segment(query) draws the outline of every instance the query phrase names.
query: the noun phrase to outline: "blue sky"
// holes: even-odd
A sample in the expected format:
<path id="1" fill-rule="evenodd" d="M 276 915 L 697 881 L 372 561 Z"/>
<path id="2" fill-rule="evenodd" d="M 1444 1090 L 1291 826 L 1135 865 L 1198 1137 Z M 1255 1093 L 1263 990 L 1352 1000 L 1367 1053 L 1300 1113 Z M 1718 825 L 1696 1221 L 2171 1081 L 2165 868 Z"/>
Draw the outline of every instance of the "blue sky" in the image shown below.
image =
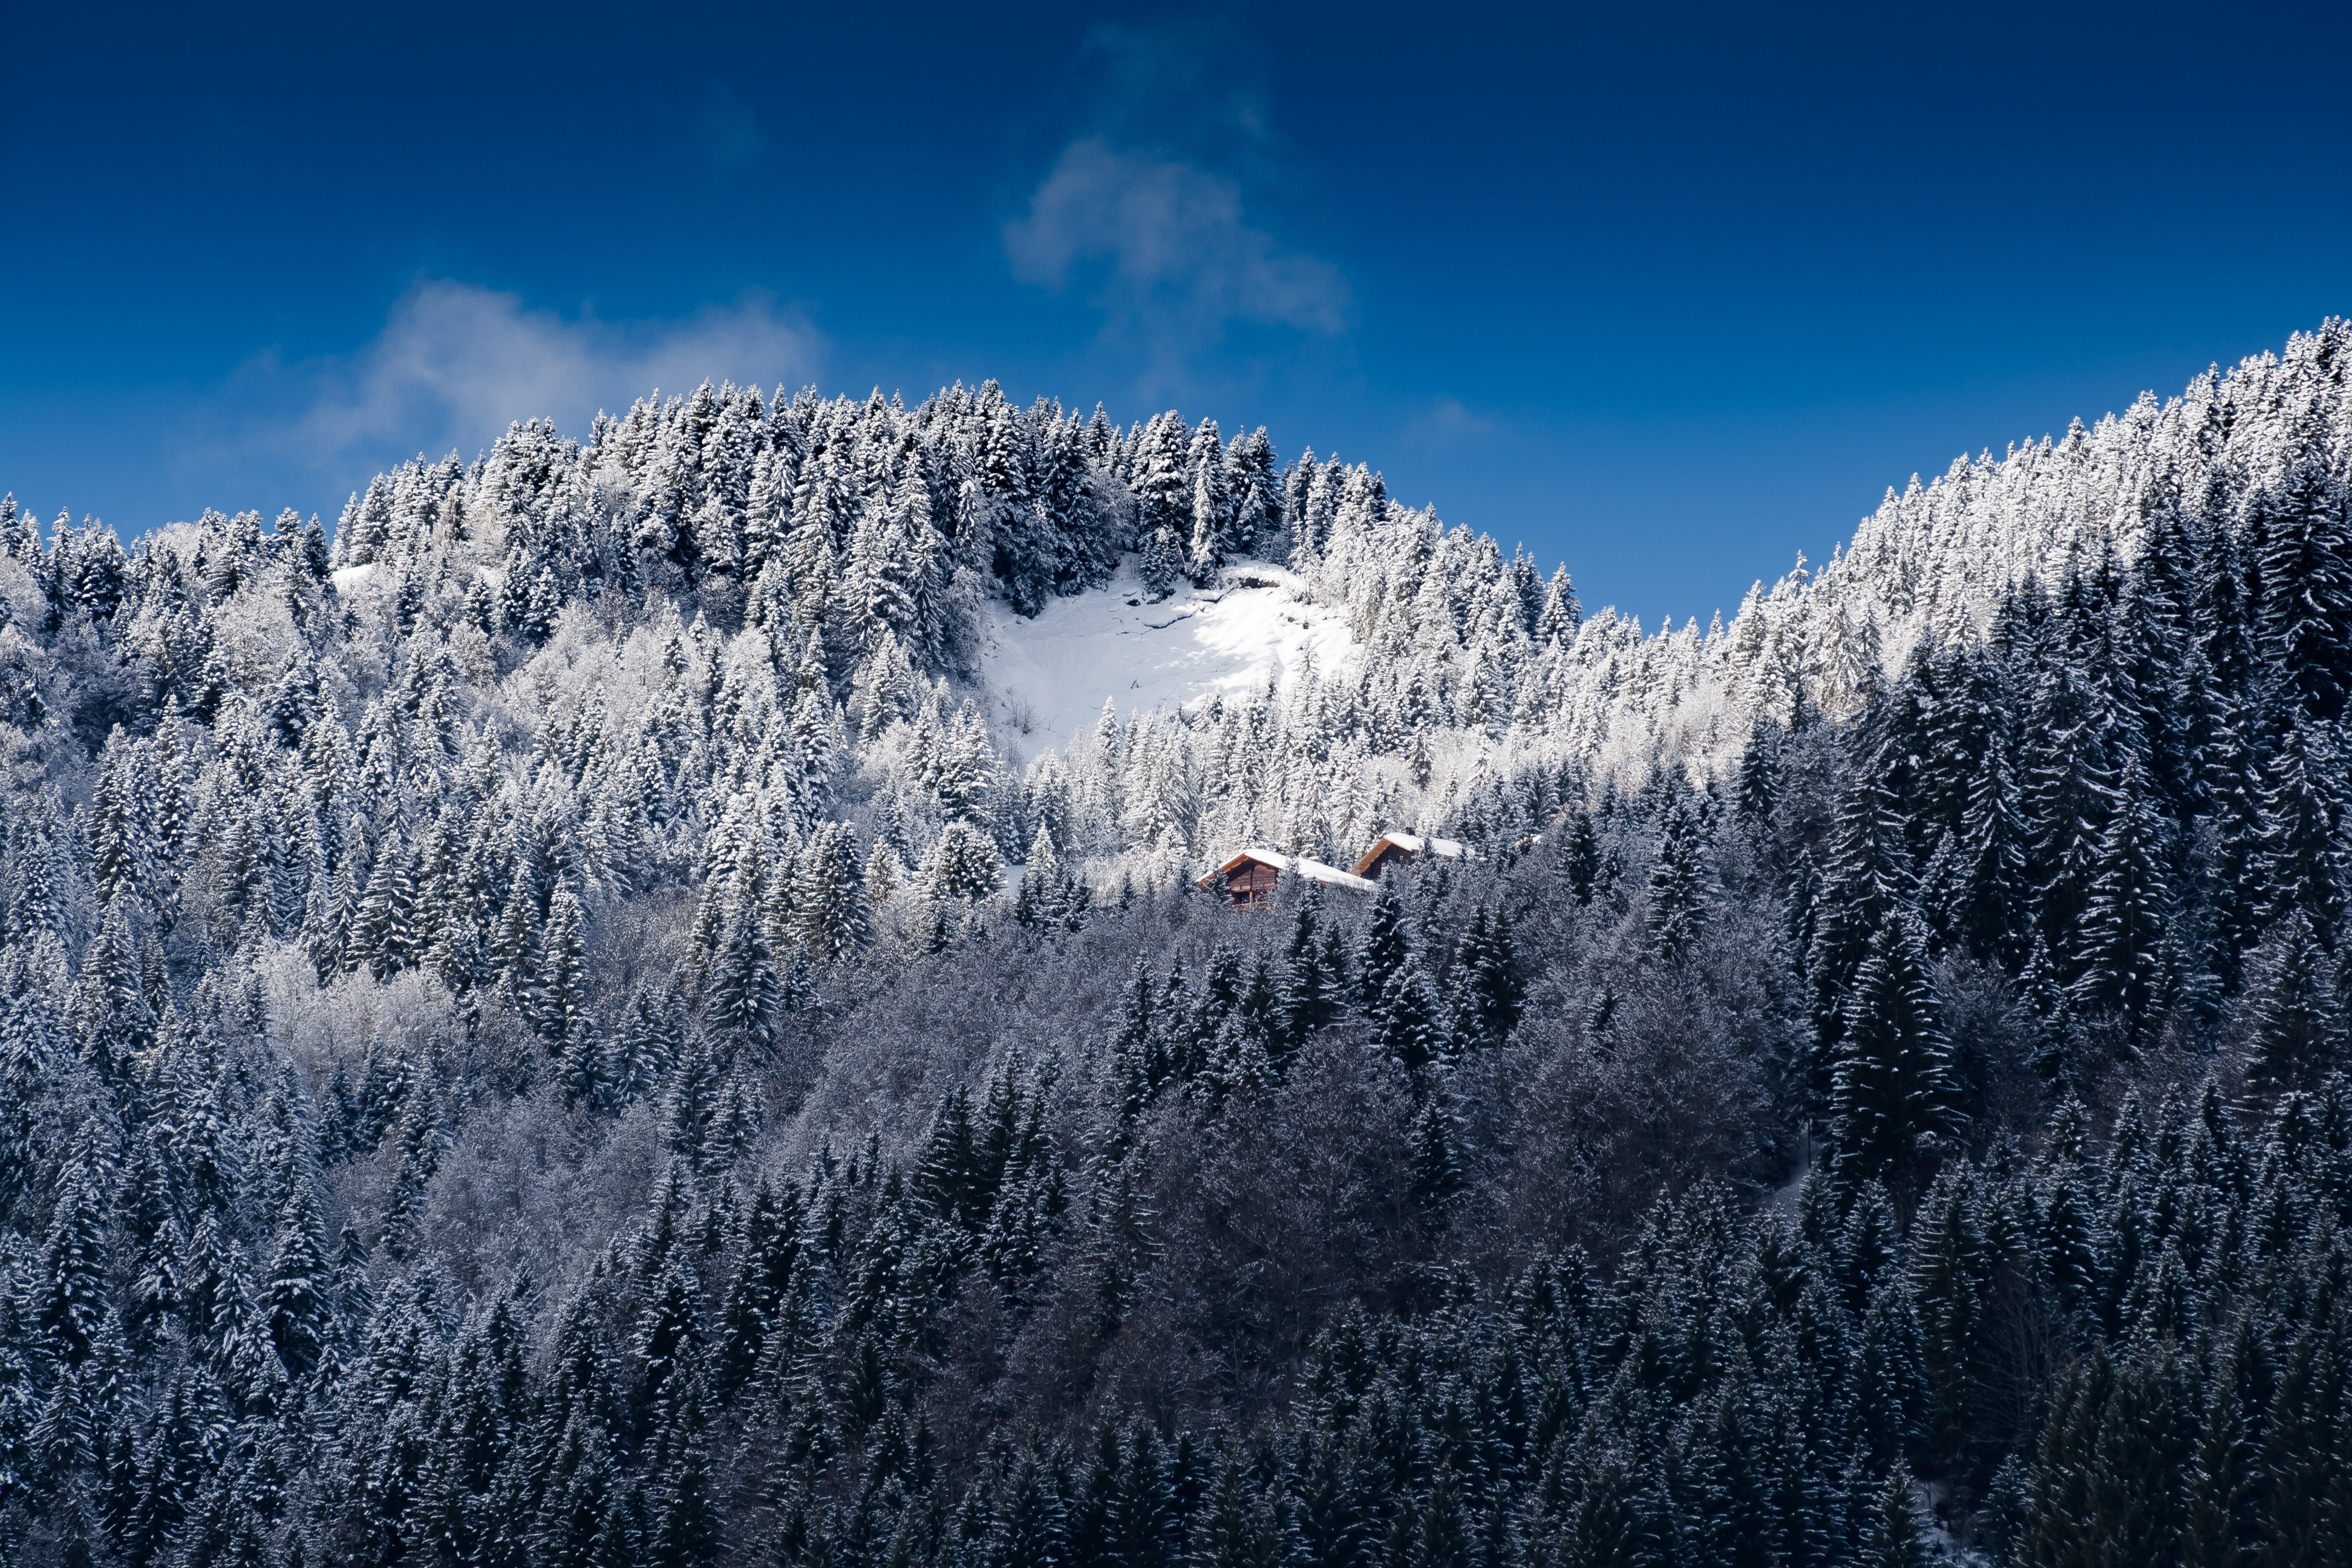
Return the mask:
<path id="1" fill-rule="evenodd" d="M 2352 13 L 2335 6 L 1464 9 L 1360 5 L 1119 11 L 1034 4 L 1013 7 L 461 7 L 1 8 L 0 484 L 45 515 L 98 513 L 128 535 L 207 507 L 334 511 L 380 466 L 419 450 L 476 452 L 512 418 L 549 413 L 577 432 L 596 407 L 714 375 L 920 395 L 956 377 L 1136 416 L 1170 405 L 1377 465 L 1400 498 L 1570 563 L 1590 604 L 1700 616 L 1843 536 L 1891 483 L 2182 384 L 2352 305 L 2352 99 L 2340 83 Z"/>

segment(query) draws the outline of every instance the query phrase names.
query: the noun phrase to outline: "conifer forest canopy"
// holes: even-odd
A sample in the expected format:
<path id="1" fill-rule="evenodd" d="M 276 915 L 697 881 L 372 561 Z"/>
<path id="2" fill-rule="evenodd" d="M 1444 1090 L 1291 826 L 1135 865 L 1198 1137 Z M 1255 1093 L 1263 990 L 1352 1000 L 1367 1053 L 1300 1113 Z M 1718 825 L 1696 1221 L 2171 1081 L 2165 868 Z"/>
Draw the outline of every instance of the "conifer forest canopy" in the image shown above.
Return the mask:
<path id="1" fill-rule="evenodd" d="M 2352 327 L 2335 320 L 2181 393 L 1893 490 L 1831 563 L 1754 591 L 1728 625 L 1584 615 L 1568 576 L 1390 499 L 1373 468 L 1163 413 L 1135 425 L 959 386 L 916 405 L 709 385 L 564 433 L 524 422 L 474 461 L 421 459 L 373 479 L 338 522 L 210 514 L 123 544 L 102 524 L 0 513 L 0 1562 L 78 1567 L 1578 1568 L 1587 1564 L 2340 1564 L 2352 1561 Z M 1214 594 L 1245 580 L 1345 627 L 1347 655 L 1036 743 L 991 695 L 993 650 L 1066 600 Z M 1359 888 L 1342 873 L 1390 831 L 1454 839 Z M 1293 869 L 1237 908 L 1213 873 L 1252 846 Z"/>

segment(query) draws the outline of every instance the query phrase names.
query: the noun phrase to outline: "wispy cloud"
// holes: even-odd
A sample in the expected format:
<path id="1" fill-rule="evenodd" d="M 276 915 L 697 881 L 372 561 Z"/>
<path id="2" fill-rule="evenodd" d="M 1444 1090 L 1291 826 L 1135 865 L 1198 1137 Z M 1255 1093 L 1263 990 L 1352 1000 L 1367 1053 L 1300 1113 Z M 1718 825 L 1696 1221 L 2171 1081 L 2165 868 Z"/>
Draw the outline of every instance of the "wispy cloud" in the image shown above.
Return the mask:
<path id="1" fill-rule="evenodd" d="M 1115 328 L 1139 329 L 1162 349 L 1216 336 L 1233 321 L 1286 326 L 1328 335 L 1344 329 L 1351 300 L 1346 279 L 1328 261 L 1287 247 L 1247 219 L 1238 184 L 1183 160 L 1118 148 L 1099 135 L 1070 143 L 1032 195 L 1026 214 L 1004 226 L 1005 252 L 1016 278 L 1058 290 L 1069 287 L 1075 276 L 1099 270 L 1097 300 Z"/>
<path id="2" fill-rule="evenodd" d="M 1455 397 L 1443 395 L 1405 423 L 1403 438 L 1416 447 L 1435 451 L 1469 446 L 1496 430 L 1496 421 L 1469 408 Z"/>
<path id="3" fill-rule="evenodd" d="M 613 322 L 529 309 L 519 296 L 458 281 L 432 279 L 414 286 L 394 307 L 380 335 L 354 353 L 277 371 L 300 389 L 301 413 L 264 439 L 326 468 L 391 451 L 475 451 L 517 419 L 548 416 L 577 434 L 598 407 L 617 409 L 656 387 L 681 392 L 708 378 L 768 384 L 813 379 L 822 356 L 823 340 L 807 323 L 758 295 L 681 319 Z"/>

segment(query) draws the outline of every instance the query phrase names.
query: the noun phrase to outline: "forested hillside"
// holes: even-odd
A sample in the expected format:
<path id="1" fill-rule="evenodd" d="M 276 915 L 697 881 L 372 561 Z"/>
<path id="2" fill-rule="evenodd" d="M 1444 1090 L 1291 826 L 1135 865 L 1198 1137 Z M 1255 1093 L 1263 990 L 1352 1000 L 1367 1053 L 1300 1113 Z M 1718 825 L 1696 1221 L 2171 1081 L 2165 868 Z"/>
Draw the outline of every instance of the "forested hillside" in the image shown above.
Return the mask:
<path id="1" fill-rule="evenodd" d="M 1375 472 L 1167 414 L 1131 426 L 958 387 L 917 406 L 709 387 L 599 421 L 584 443 L 518 424 L 488 453 L 380 475 L 337 524 L 213 515 L 139 539 L 0 509 L 0 1562 L 161 1568 L 260 1564 L 1514 1568 L 1592 1564 L 2340 1563 L 2352 1557 L 2351 927 L 2352 330 L 2335 321 L 2186 394 L 1892 493 L 1837 561 L 1756 593 L 1727 628 L 1583 616 L 1568 576 L 1391 500 Z M 1124 584 L 1213 588 L 1256 570 L 1346 618 L 1350 656 L 1260 693 L 1104 717 L 1068 751 L 1025 758 L 992 704 L 986 618 Z M 1347 864 L 1387 828 L 1451 834 L 1475 854 L 1392 869 L 1371 896 L 1288 879 L 1268 910 L 1235 910 L 1192 880 L 1248 843 Z"/>

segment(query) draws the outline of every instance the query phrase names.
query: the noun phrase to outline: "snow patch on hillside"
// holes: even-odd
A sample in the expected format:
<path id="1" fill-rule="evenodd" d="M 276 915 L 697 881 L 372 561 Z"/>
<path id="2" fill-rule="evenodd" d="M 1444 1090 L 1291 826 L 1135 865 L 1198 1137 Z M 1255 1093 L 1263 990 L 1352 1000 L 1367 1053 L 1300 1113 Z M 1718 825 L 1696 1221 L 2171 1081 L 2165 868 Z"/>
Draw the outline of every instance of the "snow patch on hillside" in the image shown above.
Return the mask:
<path id="1" fill-rule="evenodd" d="M 1107 698 L 1125 714 L 1264 691 L 1269 679 L 1281 683 L 1307 664 L 1327 671 L 1352 659 L 1356 651 L 1339 613 L 1310 600 L 1302 580 L 1283 568 L 1253 562 L 1235 563 L 1223 585 L 1202 592 L 1185 586 L 1165 600 L 1153 601 L 1145 590 L 1129 559 L 1106 589 L 1050 601 L 1034 619 L 1023 618 L 1000 602 L 991 601 L 982 675 L 999 731 L 1025 757 L 1062 749 L 1091 730 Z"/>

